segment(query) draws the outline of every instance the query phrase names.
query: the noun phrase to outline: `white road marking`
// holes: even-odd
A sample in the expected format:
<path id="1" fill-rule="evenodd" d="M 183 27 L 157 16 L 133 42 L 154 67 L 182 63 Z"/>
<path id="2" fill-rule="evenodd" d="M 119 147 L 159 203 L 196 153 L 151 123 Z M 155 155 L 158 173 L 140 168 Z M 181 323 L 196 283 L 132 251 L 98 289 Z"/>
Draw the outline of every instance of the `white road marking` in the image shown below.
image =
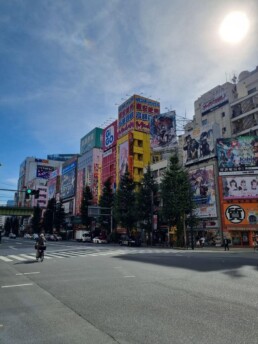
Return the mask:
<path id="1" fill-rule="evenodd" d="M 18 249 L 12 246 L 9 246 L 9 248 L 14 250 L 18 250 Z"/>
<path id="2" fill-rule="evenodd" d="M 6 262 L 8 262 L 12 261 L 12 260 L 6 257 L 2 256 L 0 256 L 0 259 Z"/>
<path id="3" fill-rule="evenodd" d="M 20 254 L 20 256 L 28 259 L 35 259 L 35 255 L 31 256 L 33 255 Z"/>
<path id="4" fill-rule="evenodd" d="M 41 272 L 30 272 L 26 273 L 20 273 L 16 274 L 17 276 L 20 275 L 27 275 L 38 274 Z"/>
<path id="5" fill-rule="evenodd" d="M 1 286 L 1 288 L 10 288 L 15 287 L 30 286 L 34 284 L 32 283 L 27 283 L 29 284 L 25 284 L 13 285 Z"/>
<path id="6" fill-rule="evenodd" d="M 25 258 L 14 255 L 8 255 L 8 257 L 21 261 L 25 261 L 26 259 Z"/>
<path id="7" fill-rule="evenodd" d="M 126 278 L 135 278 L 135 276 L 133 275 L 127 275 L 122 277 Z"/>

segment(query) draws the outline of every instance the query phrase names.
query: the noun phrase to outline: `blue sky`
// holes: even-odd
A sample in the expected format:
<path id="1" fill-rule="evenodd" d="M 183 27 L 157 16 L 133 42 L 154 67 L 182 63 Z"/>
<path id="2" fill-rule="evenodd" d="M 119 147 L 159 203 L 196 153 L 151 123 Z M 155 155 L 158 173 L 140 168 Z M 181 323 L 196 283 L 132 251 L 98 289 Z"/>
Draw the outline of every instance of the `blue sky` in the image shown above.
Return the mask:
<path id="1" fill-rule="evenodd" d="M 28 155 L 45 159 L 47 154 L 60 153 L 79 153 L 80 138 L 97 126 L 117 117 L 117 107 L 129 96 L 136 93 L 159 100 L 161 104 L 161 111 L 165 112 L 167 108 L 176 110 L 178 116 L 185 116 L 192 118 L 194 111 L 194 101 L 205 92 L 244 70 L 252 70 L 258 65 L 258 25 L 257 21 L 258 5 L 257 0 L 234 1 L 228 0 L 80 0 L 11 0 L 2 0 L 0 4 L 0 161 L 0 188 L 16 188 L 20 164 Z M 238 45 L 231 45 L 220 40 L 218 33 L 219 25 L 225 15 L 234 10 L 244 11 L 250 19 L 250 30 L 246 39 Z M 0 204 L 13 197 L 13 193 L 0 192 Z"/>

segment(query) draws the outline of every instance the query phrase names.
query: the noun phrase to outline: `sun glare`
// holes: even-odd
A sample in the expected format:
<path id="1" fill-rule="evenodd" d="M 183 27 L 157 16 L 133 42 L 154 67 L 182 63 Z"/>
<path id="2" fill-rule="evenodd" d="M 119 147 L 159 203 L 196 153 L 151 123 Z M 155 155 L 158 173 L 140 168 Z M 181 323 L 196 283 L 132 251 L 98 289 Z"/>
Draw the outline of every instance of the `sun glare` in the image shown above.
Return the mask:
<path id="1" fill-rule="evenodd" d="M 241 12 L 231 12 L 225 17 L 220 26 L 219 33 L 222 39 L 225 41 L 233 44 L 238 43 L 244 39 L 248 32 L 250 24 L 248 18 L 245 13 Z"/>

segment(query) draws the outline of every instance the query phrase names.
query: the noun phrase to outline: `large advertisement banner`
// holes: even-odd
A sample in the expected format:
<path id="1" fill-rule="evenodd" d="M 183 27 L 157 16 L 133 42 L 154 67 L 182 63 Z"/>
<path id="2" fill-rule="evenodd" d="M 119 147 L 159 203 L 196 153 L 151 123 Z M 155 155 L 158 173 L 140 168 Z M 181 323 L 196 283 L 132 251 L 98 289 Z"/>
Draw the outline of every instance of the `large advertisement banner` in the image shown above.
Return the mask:
<path id="1" fill-rule="evenodd" d="M 254 176 L 240 175 L 242 176 L 231 176 L 233 175 L 226 177 L 224 176 L 222 177 L 223 199 L 227 200 L 228 199 L 245 199 L 258 198 L 258 175 Z"/>
<path id="2" fill-rule="evenodd" d="M 121 144 L 120 143 L 119 150 L 119 176 L 121 179 L 121 176 L 125 174 L 126 170 L 128 167 L 129 159 L 128 161 L 129 151 L 129 146 L 128 141 L 126 141 Z"/>
<path id="3" fill-rule="evenodd" d="M 117 138 L 117 121 L 115 121 L 109 126 L 103 130 L 103 151 L 107 151 L 108 150 L 116 144 Z"/>
<path id="4" fill-rule="evenodd" d="M 173 147 L 177 145 L 176 126 L 176 115 L 175 111 L 171 111 L 164 114 L 156 115 L 152 117 L 151 122 L 150 134 L 151 136 L 151 148 L 155 151 L 159 151 Z"/>
<path id="5" fill-rule="evenodd" d="M 129 132 L 129 131 L 134 129 L 134 111 L 135 113 L 134 104 L 134 97 L 130 97 L 126 102 L 119 106 L 118 111 L 118 138 L 120 138 Z"/>
<path id="6" fill-rule="evenodd" d="M 85 175 L 85 169 L 82 169 L 77 172 L 77 180 L 76 193 L 75 210 L 76 215 L 79 215 L 80 213 L 81 203 L 83 194 Z"/>
<path id="7" fill-rule="evenodd" d="M 216 140 L 219 136 L 219 128 L 218 124 L 209 124 L 193 130 L 184 135 L 183 158 L 184 164 L 187 165 L 200 161 L 210 158 L 215 156 L 215 152 Z"/>
<path id="8" fill-rule="evenodd" d="M 62 171 L 61 193 L 61 198 L 63 199 L 71 197 L 73 197 L 75 193 L 75 189 L 76 169 L 76 162 L 73 162 L 73 163 L 65 167 Z"/>
<path id="9" fill-rule="evenodd" d="M 232 175 L 236 171 L 243 171 L 247 169 L 258 169 L 258 136 L 243 136 L 236 138 L 225 138 L 217 140 L 217 150 L 218 160 L 219 172 L 233 172 Z"/>
<path id="10" fill-rule="evenodd" d="M 55 198 L 56 192 L 57 181 L 57 177 L 50 179 L 48 181 L 47 187 L 48 185 L 48 198 L 49 200 L 53 198 Z"/>
<path id="11" fill-rule="evenodd" d="M 160 103 L 140 96 L 135 96 L 136 111 L 135 118 L 135 130 L 142 131 L 140 132 L 150 133 L 150 129 L 152 117 L 156 115 L 160 114 Z"/>
<path id="12" fill-rule="evenodd" d="M 232 226 L 228 229 L 234 229 L 233 225 L 238 228 L 239 226 L 246 225 L 255 225 L 257 231 L 258 217 L 258 204 L 257 202 L 255 203 L 243 203 L 239 204 L 235 203 L 229 204 L 223 204 L 224 215 L 225 219 L 225 225 L 230 226 Z"/>
<path id="13" fill-rule="evenodd" d="M 52 166 L 42 165 L 37 165 L 37 170 L 36 174 L 37 178 L 49 179 L 50 175 L 55 169 L 56 168 Z"/>
<path id="14" fill-rule="evenodd" d="M 198 217 L 203 218 L 217 217 L 216 201 L 215 192 L 214 170 L 212 165 L 189 171 L 190 181 L 193 192 L 193 198 L 196 205 L 195 213 Z"/>

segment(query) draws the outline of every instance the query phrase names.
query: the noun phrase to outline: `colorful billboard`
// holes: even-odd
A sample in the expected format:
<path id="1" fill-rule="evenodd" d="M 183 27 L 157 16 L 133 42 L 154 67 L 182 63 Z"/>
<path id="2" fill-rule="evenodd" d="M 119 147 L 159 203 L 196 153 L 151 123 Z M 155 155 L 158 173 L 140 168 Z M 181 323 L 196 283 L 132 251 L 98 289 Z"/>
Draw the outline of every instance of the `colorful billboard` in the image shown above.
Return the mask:
<path id="1" fill-rule="evenodd" d="M 46 165 L 37 165 L 36 177 L 38 178 L 49 179 L 51 172 L 53 172 L 55 169 L 55 167 Z"/>
<path id="2" fill-rule="evenodd" d="M 195 213 L 197 217 L 204 218 L 217 217 L 216 200 L 215 193 L 215 189 L 214 172 L 213 165 L 189 171 L 190 181 L 193 192 L 193 198 L 196 205 Z"/>
<path id="3" fill-rule="evenodd" d="M 222 185 L 223 199 L 227 200 L 228 199 L 247 199 L 258 198 L 258 175 L 254 176 L 246 175 L 237 176 L 234 176 L 230 175 L 232 176 L 223 176 L 222 179 Z"/>
<path id="4" fill-rule="evenodd" d="M 72 197 L 75 195 L 75 190 L 76 170 L 76 162 L 74 162 L 63 168 L 62 172 L 61 191 L 61 198 L 63 199 L 67 198 Z"/>
<path id="5" fill-rule="evenodd" d="M 120 143 L 119 150 L 119 179 L 125 173 L 127 168 L 128 168 L 129 158 L 128 160 L 129 154 L 129 145 L 128 141 L 126 141 L 121 144 Z"/>
<path id="6" fill-rule="evenodd" d="M 171 111 L 166 113 L 158 115 L 153 116 L 151 120 L 150 134 L 151 136 L 151 148 L 155 151 L 159 151 L 173 147 L 177 145 L 176 126 L 176 115 L 175 111 Z"/>
<path id="7" fill-rule="evenodd" d="M 203 101 L 201 104 L 201 112 L 203 116 L 212 111 L 225 105 L 229 102 L 226 92 L 223 87 L 219 86 L 216 89 L 211 92 L 208 93 L 209 97 L 207 96 L 207 100 Z"/>
<path id="8" fill-rule="evenodd" d="M 218 164 L 219 172 L 224 172 L 227 174 L 233 174 L 237 171 L 244 171 L 247 169 L 258 169 L 258 136 L 243 136 L 236 138 L 221 138 L 217 140 L 217 148 Z"/>
<path id="9" fill-rule="evenodd" d="M 183 161 L 185 165 L 189 165 L 193 163 L 214 157 L 216 152 L 215 153 L 216 140 L 219 136 L 219 125 L 215 123 L 209 124 L 193 130 L 184 135 L 183 157 Z"/>
<path id="10" fill-rule="evenodd" d="M 160 106 L 159 102 L 139 96 L 135 96 L 135 107 L 136 111 L 135 116 L 135 130 L 147 133 L 150 133 L 150 129 L 151 121 L 153 116 L 156 115 L 160 114 Z"/>
<path id="11" fill-rule="evenodd" d="M 78 215 L 81 213 L 80 208 L 81 208 L 81 204 L 83 193 L 84 186 L 85 174 L 85 169 L 83 168 L 77 172 L 77 182 L 76 193 L 75 210 L 75 214 Z"/>
<path id="12" fill-rule="evenodd" d="M 140 96 L 134 95 L 118 107 L 118 138 L 120 138 L 127 134 L 130 131 L 134 130 L 141 131 L 146 133 L 150 133 L 150 123 L 151 119 L 154 115 L 158 115 L 160 112 L 160 103 L 156 101 Z"/>
<path id="13" fill-rule="evenodd" d="M 57 177 L 55 178 L 49 179 L 47 184 L 48 188 L 48 198 L 49 200 L 53 198 L 55 198 L 56 192 L 57 181 Z"/>
<path id="14" fill-rule="evenodd" d="M 108 150 L 115 145 L 116 145 L 117 139 L 117 120 L 103 130 L 103 145 L 102 147 L 103 151 L 107 151 Z"/>
<path id="15" fill-rule="evenodd" d="M 248 225 L 250 226 L 255 225 L 257 231 L 258 217 L 258 203 L 256 202 L 254 203 L 239 203 L 241 204 L 235 203 L 229 204 L 227 203 L 223 204 L 225 223 L 226 226 L 230 226 L 232 227 L 227 227 L 227 229 L 235 229 L 239 228 L 239 229 L 243 230 L 246 228 L 242 226 L 244 225 Z M 235 227 L 233 226 L 231 225 L 235 225 Z M 246 229 L 248 228 L 247 226 Z"/>

